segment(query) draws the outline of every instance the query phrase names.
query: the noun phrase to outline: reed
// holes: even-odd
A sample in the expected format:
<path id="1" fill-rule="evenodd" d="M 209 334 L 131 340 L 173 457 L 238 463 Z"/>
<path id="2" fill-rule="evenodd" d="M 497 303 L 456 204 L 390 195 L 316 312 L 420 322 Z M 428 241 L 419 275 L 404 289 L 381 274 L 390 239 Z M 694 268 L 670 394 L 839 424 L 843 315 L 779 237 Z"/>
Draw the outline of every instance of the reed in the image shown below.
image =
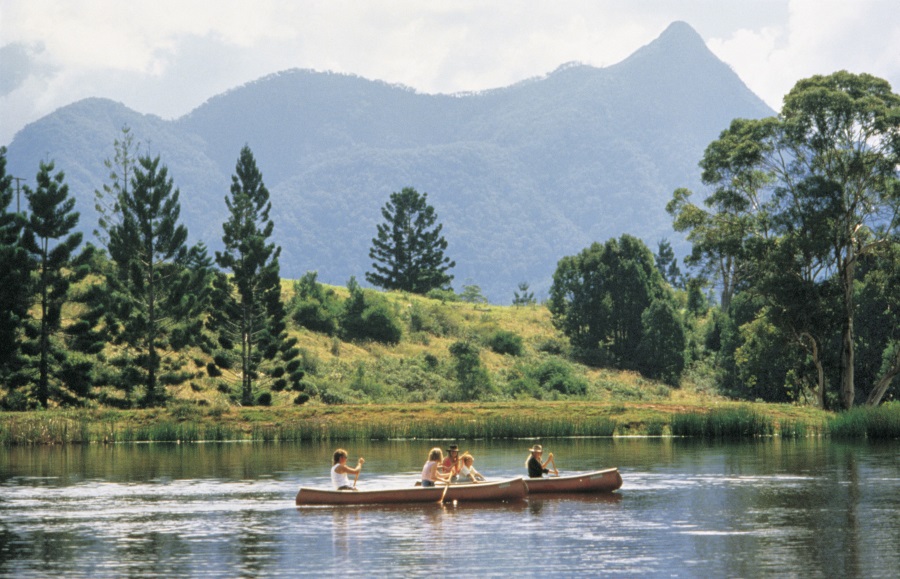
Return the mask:
<path id="1" fill-rule="evenodd" d="M 808 425 L 804 422 L 789 420 L 780 420 L 778 430 L 779 436 L 784 439 L 800 439 L 808 436 Z"/>
<path id="2" fill-rule="evenodd" d="M 760 436 L 770 436 L 775 432 L 772 419 L 756 412 L 749 408 L 740 407 L 715 409 L 706 414 L 687 413 L 673 416 L 670 426 L 673 436 L 687 436 L 718 439 L 733 439 L 748 438 Z"/>
<path id="3" fill-rule="evenodd" d="M 863 439 L 884 440 L 900 438 L 900 403 L 894 402 L 875 407 L 857 407 L 837 415 L 827 421 L 826 430 L 831 437 L 837 439 Z"/>

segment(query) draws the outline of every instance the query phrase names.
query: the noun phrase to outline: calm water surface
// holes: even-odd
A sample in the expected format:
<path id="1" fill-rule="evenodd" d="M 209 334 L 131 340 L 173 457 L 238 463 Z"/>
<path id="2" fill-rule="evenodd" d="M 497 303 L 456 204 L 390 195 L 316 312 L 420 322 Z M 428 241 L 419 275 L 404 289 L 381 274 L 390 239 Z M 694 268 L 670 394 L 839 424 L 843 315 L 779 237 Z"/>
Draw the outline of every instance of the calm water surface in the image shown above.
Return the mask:
<path id="1" fill-rule="evenodd" d="M 0 449 L 0 575 L 20 577 L 275 576 L 359 574 L 365 576 L 418 576 L 462 572 L 479 576 L 548 575 L 703 577 L 897 577 L 900 566 L 900 444 L 847 444 L 818 440 L 715 444 L 680 439 L 543 439 L 563 474 L 619 466 L 625 483 L 617 494 L 524 500 L 510 504 L 329 507 L 294 507 L 293 500 L 299 486 L 327 486 L 332 446 L 311 444 L 222 443 L 177 445 L 133 444 Z M 368 488 L 412 485 L 432 443 L 425 440 L 350 445 L 351 462 L 361 453 L 367 461 L 358 486 Z M 521 475 L 531 441 L 460 441 L 461 446 L 476 455 L 476 467 L 490 478 Z"/>

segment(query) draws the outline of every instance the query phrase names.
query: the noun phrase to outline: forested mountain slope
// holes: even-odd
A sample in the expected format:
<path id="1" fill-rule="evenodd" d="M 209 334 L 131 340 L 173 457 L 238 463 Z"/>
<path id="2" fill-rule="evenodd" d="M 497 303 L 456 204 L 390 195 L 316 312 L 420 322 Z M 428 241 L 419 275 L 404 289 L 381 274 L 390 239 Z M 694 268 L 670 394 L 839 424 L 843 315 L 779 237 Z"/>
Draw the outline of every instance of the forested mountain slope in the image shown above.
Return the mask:
<path id="1" fill-rule="evenodd" d="M 82 230 L 89 232 L 97 227 L 92 194 L 108 180 L 103 160 L 113 156 L 113 142 L 128 125 L 143 151 L 160 155 L 181 191 L 182 215 L 193 237 L 218 250 L 226 211 L 224 200 L 241 146 L 250 145 L 272 195 L 276 242 L 282 245 L 282 276 L 295 277 L 316 269 L 322 282 L 343 285 L 354 274 L 361 282 L 370 266 L 368 251 L 388 195 L 408 185 L 428 194 L 449 243 L 447 255 L 456 261 L 454 288 L 476 283 L 493 303 L 509 303 L 519 282 L 526 281 L 543 298 L 558 260 L 592 243 L 630 232 L 655 249 L 657 240 L 668 236 L 681 257 L 686 251 L 673 232 L 664 207 L 675 187 L 699 187 L 698 162 L 706 145 L 736 117 L 760 118 L 774 113 L 723 63 L 716 58 L 687 24 L 674 22 L 659 38 L 620 63 L 603 69 L 570 63 L 541 78 L 481 93 L 435 96 L 354 76 L 298 70 L 277 73 L 214 97 L 187 115 L 171 121 L 138 113 L 106 99 L 88 99 L 63 108 L 19 131 L 9 148 L 9 173 L 33 180 L 39 161 L 54 158 L 78 200 Z"/>

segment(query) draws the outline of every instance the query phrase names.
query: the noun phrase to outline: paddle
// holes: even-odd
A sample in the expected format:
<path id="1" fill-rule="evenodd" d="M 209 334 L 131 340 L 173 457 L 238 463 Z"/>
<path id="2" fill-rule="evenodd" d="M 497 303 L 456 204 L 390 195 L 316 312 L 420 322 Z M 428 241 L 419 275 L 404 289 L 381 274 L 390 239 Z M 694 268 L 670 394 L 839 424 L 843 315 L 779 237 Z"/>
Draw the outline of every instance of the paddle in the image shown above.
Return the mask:
<path id="1" fill-rule="evenodd" d="M 457 459 L 453 464 L 450 469 L 448 473 L 448 477 L 446 485 L 440 499 L 439 498 L 438 504 L 443 504 L 444 499 L 451 484 L 453 476 L 453 470 L 458 467 L 459 457 L 458 453 Z"/>
<path id="2" fill-rule="evenodd" d="M 361 471 L 361 467 L 364 463 L 364 459 L 360 458 L 359 463 L 357 468 L 357 472 L 354 480 L 353 487 L 354 488 L 355 488 Z"/>
<path id="3" fill-rule="evenodd" d="M 448 478 L 448 479 L 442 494 L 438 502 L 438 504 L 443 504 L 443 502 L 448 490 L 451 485 L 451 481 L 452 477 L 450 478 Z"/>
<path id="4" fill-rule="evenodd" d="M 553 466 L 554 471 L 554 475 L 558 477 L 559 476 L 559 472 L 555 464 L 555 462 L 554 458 L 551 452 L 551 455 L 549 459 L 549 461 Z"/>

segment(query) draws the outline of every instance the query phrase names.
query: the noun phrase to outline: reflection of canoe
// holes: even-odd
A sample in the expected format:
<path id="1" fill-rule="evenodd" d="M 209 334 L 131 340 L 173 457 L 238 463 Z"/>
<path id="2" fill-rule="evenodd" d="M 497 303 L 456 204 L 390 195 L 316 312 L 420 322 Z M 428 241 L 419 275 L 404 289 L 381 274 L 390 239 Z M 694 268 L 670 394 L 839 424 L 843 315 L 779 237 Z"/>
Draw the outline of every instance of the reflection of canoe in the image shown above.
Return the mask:
<path id="1" fill-rule="evenodd" d="M 531 478 L 527 479 L 529 494 L 554 493 L 606 492 L 611 492 L 621 487 L 622 483 L 622 478 L 616 467 L 604 470 L 565 476 L 541 478 Z"/>
<path id="2" fill-rule="evenodd" d="M 529 490 L 523 478 L 519 477 L 514 479 L 485 483 L 462 485 L 451 485 L 444 494 L 444 487 L 419 487 L 384 489 L 351 491 L 340 491 L 309 488 L 303 487 L 298 492 L 295 501 L 297 505 L 375 504 L 384 503 L 417 503 L 438 502 L 443 495 L 445 502 L 460 501 L 489 501 L 522 500 Z"/>

